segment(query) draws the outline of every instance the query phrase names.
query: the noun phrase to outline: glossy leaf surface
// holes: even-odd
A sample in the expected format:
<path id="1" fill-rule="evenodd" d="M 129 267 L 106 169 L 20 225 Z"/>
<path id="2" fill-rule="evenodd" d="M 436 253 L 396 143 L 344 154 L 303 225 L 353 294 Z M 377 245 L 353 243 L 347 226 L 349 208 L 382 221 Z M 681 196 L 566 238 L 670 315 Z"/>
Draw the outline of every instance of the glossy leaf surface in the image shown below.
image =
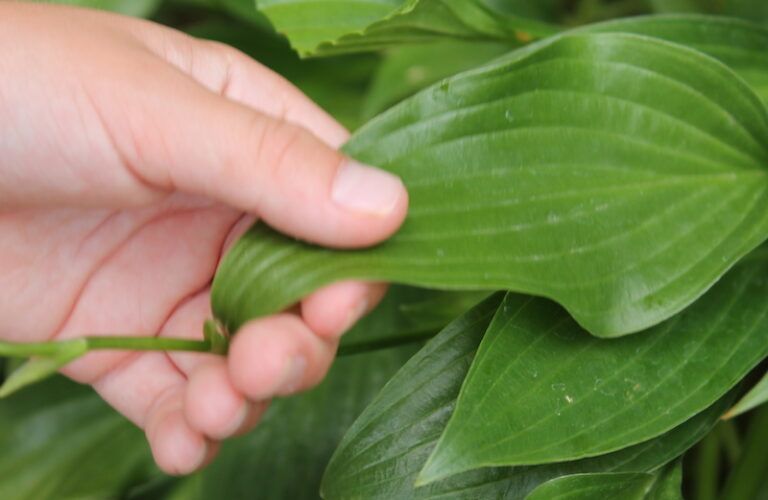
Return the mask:
<path id="1" fill-rule="evenodd" d="M 319 55 L 380 49 L 388 46 L 442 39 L 493 39 L 529 41 L 535 36 L 549 34 L 555 31 L 552 27 L 515 14 L 521 12 L 531 14 L 531 6 L 516 9 L 515 2 L 502 6 L 501 2 L 488 0 L 259 0 L 258 7 L 272 22 L 278 31 L 285 34 L 301 55 Z"/>
<path id="2" fill-rule="evenodd" d="M 551 297 L 562 304 L 585 327 L 598 336 L 619 336 L 659 323 L 694 301 L 740 258 L 768 236 L 768 115 L 755 93 L 722 64 L 689 49 L 649 38 L 620 34 L 585 34 L 558 39 L 445 81 L 405 101 L 363 127 L 344 148 L 354 157 L 397 173 L 404 179 L 411 197 L 409 215 L 402 229 L 382 246 L 359 251 L 333 251 L 294 241 L 259 225 L 245 235 L 227 256 L 215 279 L 212 301 L 215 315 L 233 332 L 248 319 L 280 310 L 321 285 L 347 278 L 393 281 L 438 288 L 507 289 Z"/>
<path id="3" fill-rule="evenodd" d="M 559 306 L 549 301 L 509 294 L 490 326 L 464 384 L 457 407 L 422 475 L 424 482 L 482 466 L 555 462 L 602 454 L 650 439 L 684 422 L 713 403 L 735 385 L 768 354 L 768 302 L 755 299 L 768 296 L 768 256 L 762 248 L 724 277 L 711 291 L 679 315 L 639 335 L 613 340 L 598 339 L 583 331 Z"/>
<path id="4" fill-rule="evenodd" d="M 615 453 L 579 461 L 531 467 L 501 467 L 473 470 L 418 488 L 414 486 L 417 475 L 437 441 L 454 408 L 456 398 L 484 332 L 501 300 L 501 295 L 494 295 L 455 321 L 432 340 L 397 373 L 349 430 L 333 457 L 323 480 L 323 494 L 326 499 L 358 499 L 426 498 L 456 499 L 497 498 L 521 499 L 538 485 L 552 478 L 575 473 L 606 471 L 651 471 L 674 459 L 695 443 L 714 425 L 733 399 L 731 394 L 682 425 L 658 438 Z"/>

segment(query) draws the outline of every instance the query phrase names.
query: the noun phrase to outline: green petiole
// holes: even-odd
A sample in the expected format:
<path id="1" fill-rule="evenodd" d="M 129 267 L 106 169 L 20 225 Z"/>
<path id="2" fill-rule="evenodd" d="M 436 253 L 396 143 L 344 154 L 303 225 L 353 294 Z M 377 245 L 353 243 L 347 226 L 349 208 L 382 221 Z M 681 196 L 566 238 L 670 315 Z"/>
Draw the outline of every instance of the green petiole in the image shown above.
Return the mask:
<path id="1" fill-rule="evenodd" d="M 219 324 L 212 319 L 204 325 L 204 340 L 194 340 L 174 338 L 141 336 L 88 336 L 66 340 L 28 343 L 8 342 L 0 342 L 0 356 L 31 359 L 10 375 L 0 387 L 0 398 L 11 394 L 21 388 L 55 374 L 59 369 L 90 351 L 103 350 L 158 351 L 177 351 L 200 352 L 224 355 L 228 352 L 229 338 Z"/>

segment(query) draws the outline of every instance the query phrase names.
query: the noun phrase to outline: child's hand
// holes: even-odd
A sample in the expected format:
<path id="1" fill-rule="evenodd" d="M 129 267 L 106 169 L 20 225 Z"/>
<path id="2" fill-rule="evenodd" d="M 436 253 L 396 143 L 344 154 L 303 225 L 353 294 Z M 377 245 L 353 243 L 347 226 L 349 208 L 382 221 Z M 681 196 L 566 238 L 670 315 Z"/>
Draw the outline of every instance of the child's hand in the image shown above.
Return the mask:
<path id="1" fill-rule="evenodd" d="M 286 81 L 235 50 L 218 44 L 197 40 L 152 23 L 79 9 L 1 2 L 0 13 L 0 335 L 9 340 L 29 341 L 94 334 L 152 334 L 200 338 L 203 320 L 209 316 L 209 285 L 224 247 L 256 217 L 286 233 L 324 245 L 352 248 L 374 244 L 393 234 L 404 218 L 408 198 L 399 178 L 349 161 L 335 150 L 347 137 L 347 132 Z M 293 311 L 249 323 L 234 338 L 228 360 L 208 355 L 112 352 L 87 355 L 64 370 L 70 377 L 93 385 L 108 402 L 145 430 L 158 464 L 169 473 L 189 473 L 204 464 L 216 451 L 216 441 L 253 427 L 271 397 L 300 391 L 318 383 L 330 366 L 340 334 L 378 301 L 384 286 L 345 282 L 315 293 Z"/>

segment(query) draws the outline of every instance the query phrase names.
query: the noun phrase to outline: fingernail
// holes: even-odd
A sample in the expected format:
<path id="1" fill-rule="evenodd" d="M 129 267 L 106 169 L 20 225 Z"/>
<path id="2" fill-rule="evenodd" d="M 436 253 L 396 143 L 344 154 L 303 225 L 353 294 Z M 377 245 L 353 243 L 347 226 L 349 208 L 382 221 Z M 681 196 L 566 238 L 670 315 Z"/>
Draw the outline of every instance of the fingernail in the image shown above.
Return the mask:
<path id="1" fill-rule="evenodd" d="M 402 182 L 399 177 L 379 169 L 361 164 L 349 159 L 339 170 L 334 181 L 332 189 L 332 199 L 338 205 L 347 210 L 381 216 L 389 214 L 396 206 L 404 190 Z"/>
<path id="2" fill-rule="evenodd" d="M 362 299 L 353 307 L 348 311 L 346 319 L 344 324 L 339 333 L 339 336 L 343 334 L 349 330 L 364 314 L 367 310 L 369 302 L 368 299 Z"/>
<path id="3" fill-rule="evenodd" d="M 285 395 L 294 393 L 300 386 L 303 380 L 307 364 L 306 360 L 302 355 L 297 355 L 290 359 L 285 368 L 284 376 L 280 385 L 279 394 Z"/>

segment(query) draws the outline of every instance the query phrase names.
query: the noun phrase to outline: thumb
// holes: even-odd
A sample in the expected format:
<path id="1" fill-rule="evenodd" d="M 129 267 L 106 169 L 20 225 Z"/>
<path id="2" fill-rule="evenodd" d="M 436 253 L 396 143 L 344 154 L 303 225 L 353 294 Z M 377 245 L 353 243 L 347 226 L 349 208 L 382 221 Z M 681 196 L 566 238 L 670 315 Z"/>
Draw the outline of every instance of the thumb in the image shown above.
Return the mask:
<path id="1" fill-rule="evenodd" d="M 401 181 L 396 175 L 351 160 L 302 127 L 262 113 L 242 104 L 232 101 L 184 79 L 161 99 L 157 88 L 144 97 L 148 100 L 133 108 L 131 120 L 121 120 L 132 125 L 131 141 L 121 153 L 140 180 L 156 187 L 202 195 L 258 216 L 279 231 L 326 246 L 341 247 L 368 246 L 389 237 L 402 223 L 407 209 L 408 195 Z M 116 138 L 123 135 L 113 131 L 111 135 Z"/>

